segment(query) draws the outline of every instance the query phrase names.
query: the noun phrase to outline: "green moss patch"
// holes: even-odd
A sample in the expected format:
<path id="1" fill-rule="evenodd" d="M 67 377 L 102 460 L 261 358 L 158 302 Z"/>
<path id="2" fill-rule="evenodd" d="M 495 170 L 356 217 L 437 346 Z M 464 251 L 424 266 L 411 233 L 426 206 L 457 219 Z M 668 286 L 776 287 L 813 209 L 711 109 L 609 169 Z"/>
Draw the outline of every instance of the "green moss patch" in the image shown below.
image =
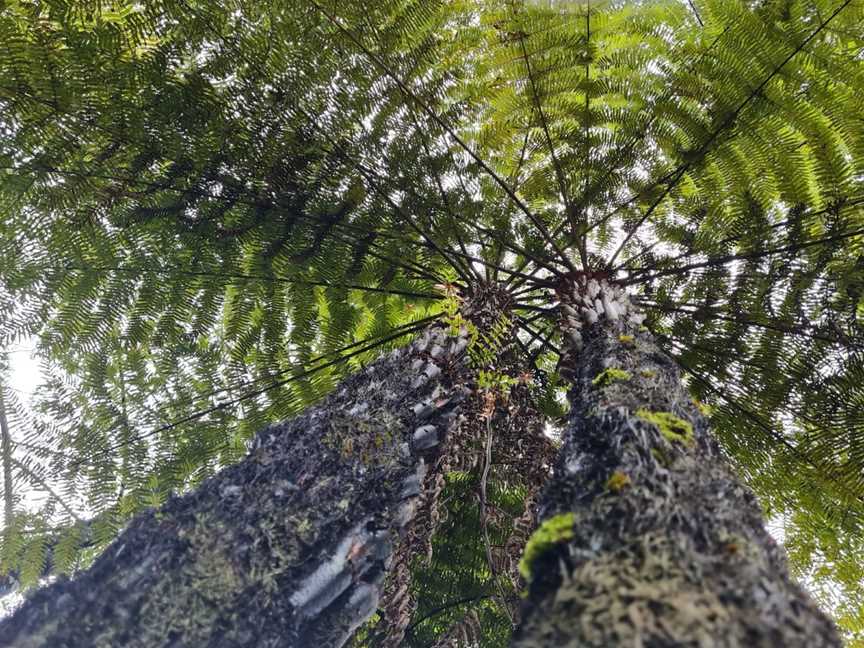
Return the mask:
<path id="1" fill-rule="evenodd" d="M 610 367 L 598 374 L 592 381 L 592 385 L 599 388 L 603 388 L 616 382 L 629 380 L 631 378 L 631 374 L 625 370 Z"/>
<path id="2" fill-rule="evenodd" d="M 636 416 L 640 419 L 654 425 L 659 431 L 664 438 L 671 442 L 676 442 L 684 444 L 692 444 L 694 440 L 692 424 L 668 412 L 653 412 L 646 409 L 640 409 L 636 411 Z"/>
<path id="3" fill-rule="evenodd" d="M 616 471 L 608 478 L 606 485 L 607 490 L 614 493 L 618 493 L 631 484 L 629 476 L 621 471 Z"/>
<path id="4" fill-rule="evenodd" d="M 571 512 L 554 516 L 544 521 L 540 526 L 531 536 L 527 542 L 519 566 L 520 573 L 527 581 L 531 581 L 531 570 L 537 559 L 558 544 L 569 540 L 574 537 L 573 527 L 575 523 L 575 514 Z"/>
<path id="5" fill-rule="evenodd" d="M 713 415 L 714 409 L 713 407 L 698 400 L 694 398 L 692 401 L 695 406 L 700 412 L 703 416 L 707 417 L 711 417 Z"/>

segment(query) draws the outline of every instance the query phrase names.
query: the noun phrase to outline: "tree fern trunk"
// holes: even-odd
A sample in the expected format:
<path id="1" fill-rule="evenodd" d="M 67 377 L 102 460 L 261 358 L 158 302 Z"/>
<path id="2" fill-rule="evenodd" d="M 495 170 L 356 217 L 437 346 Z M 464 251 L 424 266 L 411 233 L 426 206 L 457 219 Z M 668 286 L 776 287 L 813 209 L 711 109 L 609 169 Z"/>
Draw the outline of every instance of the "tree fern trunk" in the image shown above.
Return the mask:
<path id="1" fill-rule="evenodd" d="M 63 580 L 37 592 L 13 617 L 0 624 L 0 645 L 19 648 L 45 646 L 54 648 L 88 646 L 339 646 L 376 610 L 382 583 L 405 528 L 414 515 L 427 466 L 445 435 L 456 423 L 465 394 L 466 365 L 463 338 L 449 337 L 440 326 L 430 329 L 409 347 L 386 356 L 344 382 L 328 399 L 286 423 L 271 426 L 257 435 L 248 456 L 183 497 L 172 499 L 159 510 L 138 515 L 92 567 L 71 581 Z"/>
<path id="2" fill-rule="evenodd" d="M 571 414 L 553 477 L 540 501 L 540 526 L 527 545 L 522 565 L 530 580 L 529 597 L 513 645 L 520 648 L 558 646 L 636 647 L 647 646 L 712 646 L 816 647 L 841 645 L 833 625 L 788 575 L 783 552 L 766 532 L 755 496 L 735 478 L 711 434 L 707 422 L 682 386 L 677 366 L 657 348 L 638 316 L 628 320 L 613 303 L 614 322 L 582 309 L 586 322 L 569 321 L 578 330 L 566 362 L 572 372 Z"/>

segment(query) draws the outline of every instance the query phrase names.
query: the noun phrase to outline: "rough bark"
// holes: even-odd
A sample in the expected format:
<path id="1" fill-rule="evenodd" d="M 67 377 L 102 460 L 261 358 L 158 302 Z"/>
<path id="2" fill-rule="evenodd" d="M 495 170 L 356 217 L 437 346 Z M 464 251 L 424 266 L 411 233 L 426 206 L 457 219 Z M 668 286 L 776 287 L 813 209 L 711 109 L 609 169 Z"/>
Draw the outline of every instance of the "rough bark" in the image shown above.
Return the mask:
<path id="1" fill-rule="evenodd" d="M 459 410 L 466 397 L 468 374 L 464 337 L 451 337 L 438 325 L 404 349 L 393 352 L 347 380 L 321 404 L 287 422 L 271 426 L 257 435 L 247 457 L 186 495 L 172 499 L 160 509 L 137 516 L 92 567 L 72 580 L 63 580 L 36 592 L 11 618 L 0 624 L 0 646 L 64 648 L 86 646 L 339 646 L 376 610 L 382 584 L 404 530 L 414 515 L 428 465 L 441 442 L 459 421 Z"/>
<path id="2" fill-rule="evenodd" d="M 803 647 L 841 646 L 834 626 L 803 590 L 789 578 L 783 551 L 766 532 L 756 498 L 735 476 L 709 431 L 709 424 L 683 387 L 676 364 L 659 350 L 638 316 L 627 318 L 627 299 L 611 309 L 615 318 L 603 317 L 599 302 L 594 313 L 568 308 L 575 335 L 565 362 L 572 375 L 571 412 L 553 477 L 544 492 L 538 514 L 541 525 L 528 542 L 523 564 L 530 578 L 529 595 L 513 645 L 522 648 L 557 646 L 598 646 Z M 586 303 L 578 286 L 572 297 Z"/>

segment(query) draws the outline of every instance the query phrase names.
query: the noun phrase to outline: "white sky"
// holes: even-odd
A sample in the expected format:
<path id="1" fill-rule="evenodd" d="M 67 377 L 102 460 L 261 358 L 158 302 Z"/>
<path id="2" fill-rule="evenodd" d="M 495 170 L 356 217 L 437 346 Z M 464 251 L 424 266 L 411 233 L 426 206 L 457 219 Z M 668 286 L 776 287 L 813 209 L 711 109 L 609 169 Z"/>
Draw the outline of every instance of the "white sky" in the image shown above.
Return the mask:
<path id="1" fill-rule="evenodd" d="M 21 344 L 12 346 L 5 351 L 8 356 L 10 371 L 8 378 L 9 385 L 17 392 L 22 402 L 29 403 L 29 397 L 42 379 L 42 375 L 38 361 L 32 355 L 33 344 L 30 340 Z"/>

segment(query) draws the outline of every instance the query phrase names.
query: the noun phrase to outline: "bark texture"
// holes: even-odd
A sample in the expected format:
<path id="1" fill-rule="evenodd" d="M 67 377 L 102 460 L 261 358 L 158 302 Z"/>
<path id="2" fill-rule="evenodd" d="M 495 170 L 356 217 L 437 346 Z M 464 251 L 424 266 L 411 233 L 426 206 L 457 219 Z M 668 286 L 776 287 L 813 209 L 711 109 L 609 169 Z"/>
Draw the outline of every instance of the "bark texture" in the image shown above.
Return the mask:
<path id="1" fill-rule="evenodd" d="M 638 317 L 618 317 L 613 305 L 614 319 L 592 316 L 579 324 L 567 361 L 572 377 L 572 410 L 553 477 L 540 500 L 539 527 L 526 546 L 523 567 L 530 580 L 529 597 L 513 645 L 522 648 L 557 646 L 604 647 L 817 647 L 841 645 L 833 624 L 788 574 L 783 551 L 766 532 L 755 496 L 738 481 L 709 432 L 708 424 L 681 384 L 678 366 L 660 351 Z"/>
<path id="2" fill-rule="evenodd" d="M 0 646 L 68 648 L 85 646 L 124 647 L 186 646 L 340 646 L 378 607 L 381 587 L 404 532 L 415 514 L 427 471 L 442 441 L 460 420 L 459 412 L 467 393 L 466 337 L 451 336 L 440 326 L 435 326 L 406 348 L 391 353 L 349 379 L 319 405 L 289 421 L 268 427 L 256 436 L 247 457 L 189 493 L 134 518 L 122 534 L 89 569 L 72 580 L 62 580 L 36 592 L 16 614 L 0 624 Z"/>

